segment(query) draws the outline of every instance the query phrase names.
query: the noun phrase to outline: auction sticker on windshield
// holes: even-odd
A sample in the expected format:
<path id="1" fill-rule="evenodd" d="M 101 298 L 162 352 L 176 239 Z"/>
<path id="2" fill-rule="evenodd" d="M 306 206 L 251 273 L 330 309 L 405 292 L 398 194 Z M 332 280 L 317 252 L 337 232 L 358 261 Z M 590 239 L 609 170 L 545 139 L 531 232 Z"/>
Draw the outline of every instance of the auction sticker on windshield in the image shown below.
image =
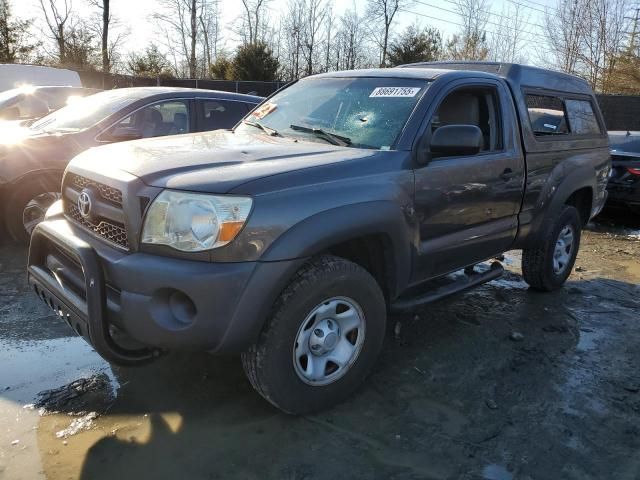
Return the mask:
<path id="1" fill-rule="evenodd" d="M 272 103 L 267 103 L 259 108 L 255 111 L 253 112 L 252 116 L 258 119 L 261 119 L 265 117 L 277 109 L 277 105 Z"/>
<path id="2" fill-rule="evenodd" d="M 370 98 L 391 97 L 414 97 L 422 89 L 419 87 L 376 87 L 370 95 Z"/>

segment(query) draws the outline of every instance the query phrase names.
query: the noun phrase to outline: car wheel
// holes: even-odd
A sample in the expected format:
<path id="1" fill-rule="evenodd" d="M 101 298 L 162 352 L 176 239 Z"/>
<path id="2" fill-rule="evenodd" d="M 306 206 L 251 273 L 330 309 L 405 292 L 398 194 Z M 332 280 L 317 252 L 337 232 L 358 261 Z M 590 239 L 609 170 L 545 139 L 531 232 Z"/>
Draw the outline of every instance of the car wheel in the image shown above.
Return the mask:
<path id="1" fill-rule="evenodd" d="M 571 206 L 565 205 L 556 220 L 547 227 L 546 233 L 542 239 L 541 243 L 534 248 L 524 249 L 522 259 L 522 268 L 524 280 L 532 287 L 541 291 L 552 291 L 561 287 L 569 276 L 573 268 L 579 248 L 581 236 L 581 219 L 577 209 Z"/>
<path id="2" fill-rule="evenodd" d="M 264 398 L 283 411 L 293 414 L 305 414 L 331 407 L 349 396 L 363 381 L 373 365 L 382 347 L 385 332 L 386 308 L 384 297 L 375 279 L 359 265 L 338 257 L 322 256 L 307 263 L 295 276 L 276 302 L 269 318 L 256 344 L 242 355 L 243 367 L 252 385 Z"/>
<path id="3" fill-rule="evenodd" d="M 5 218 L 7 229 L 14 240 L 25 245 L 29 242 L 31 234 L 36 225 L 43 220 L 47 209 L 57 200 L 61 198 L 59 181 L 57 182 L 52 179 L 43 179 L 41 180 L 34 180 L 21 184 L 9 195 L 7 203 L 5 207 Z"/>

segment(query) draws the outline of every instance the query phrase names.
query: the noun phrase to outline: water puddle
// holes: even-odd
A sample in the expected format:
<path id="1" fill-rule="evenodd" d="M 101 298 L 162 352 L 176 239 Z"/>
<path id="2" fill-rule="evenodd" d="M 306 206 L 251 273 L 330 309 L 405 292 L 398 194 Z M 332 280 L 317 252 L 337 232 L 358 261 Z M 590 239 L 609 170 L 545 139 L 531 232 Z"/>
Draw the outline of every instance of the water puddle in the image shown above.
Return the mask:
<path id="1" fill-rule="evenodd" d="M 513 476 L 504 466 L 495 464 L 491 464 L 484 467 L 482 474 L 483 480 L 513 480 Z"/>
<path id="2" fill-rule="evenodd" d="M 525 281 L 521 279 L 517 279 L 499 278 L 499 279 L 492 281 L 491 285 L 505 289 L 510 290 L 529 290 L 529 285 Z"/>
<path id="3" fill-rule="evenodd" d="M 19 403 L 31 403 L 39 392 L 63 385 L 79 378 L 103 372 L 109 377 L 117 389 L 117 382 L 108 363 L 101 359 L 84 340 L 78 337 L 68 337 L 36 341 L 24 341 L 0 340 L 0 363 L 3 367 L 0 371 L 0 397 Z"/>

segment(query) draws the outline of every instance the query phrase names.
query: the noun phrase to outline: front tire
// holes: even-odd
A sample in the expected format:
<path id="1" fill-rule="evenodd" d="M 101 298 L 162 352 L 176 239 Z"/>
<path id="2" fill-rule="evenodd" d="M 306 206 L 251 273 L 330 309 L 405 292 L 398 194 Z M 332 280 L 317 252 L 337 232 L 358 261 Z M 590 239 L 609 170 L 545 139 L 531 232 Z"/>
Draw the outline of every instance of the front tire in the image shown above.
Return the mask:
<path id="1" fill-rule="evenodd" d="M 306 414 L 331 407 L 348 397 L 365 379 L 381 350 L 385 334 L 386 308 L 384 297 L 375 279 L 359 265 L 341 258 L 327 255 L 314 259 L 301 268 L 276 302 L 269 318 L 256 344 L 242 355 L 243 368 L 252 386 L 273 405 L 290 414 Z"/>
<path id="2" fill-rule="evenodd" d="M 549 224 L 539 244 L 532 248 L 524 249 L 522 259 L 522 268 L 524 280 L 534 289 L 548 292 L 556 290 L 562 286 L 570 275 L 574 265 L 580 244 L 582 223 L 578 210 L 574 207 L 565 205 L 553 223 Z"/>

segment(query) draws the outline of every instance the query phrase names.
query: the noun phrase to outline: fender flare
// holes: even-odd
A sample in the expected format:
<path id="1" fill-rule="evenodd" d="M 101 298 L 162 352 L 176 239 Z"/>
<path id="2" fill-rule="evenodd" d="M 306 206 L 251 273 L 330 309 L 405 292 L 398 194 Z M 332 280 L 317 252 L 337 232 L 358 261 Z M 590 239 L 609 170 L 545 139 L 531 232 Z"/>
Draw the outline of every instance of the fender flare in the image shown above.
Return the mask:
<path id="1" fill-rule="evenodd" d="M 402 208 L 391 201 L 373 201 L 342 206 L 319 212 L 294 225 L 281 235 L 263 254 L 259 261 L 278 261 L 309 257 L 316 255 L 340 243 L 371 235 L 382 235 L 388 240 L 385 251 L 386 260 L 393 264 L 392 280 L 389 286 L 394 294 L 402 290 L 409 283 L 412 262 L 411 239 L 413 235 Z"/>
<path id="2" fill-rule="evenodd" d="M 554 181 L 548 181 L 547 187 L 543 191 L 540 196 L 540 202 L 537 208 L 537 212 L 531 224 L 531 229 L 526 241 L 527 245 L 535 244 L 544 234 L 547 221 L 551 218 L 555 218 L 572 194 L 583 188 L 590 188 L 592 192 L 591 202 L 594 203 L 594 195 L 597 190 L 595 174 L 591 170 L 583 168 L 575 168 L 570 173 L 565 175 L 559 168 L 556 173 L 563 179 L 556 186 Z M 571 168 L 570 164 L 564 168 Z"/>

